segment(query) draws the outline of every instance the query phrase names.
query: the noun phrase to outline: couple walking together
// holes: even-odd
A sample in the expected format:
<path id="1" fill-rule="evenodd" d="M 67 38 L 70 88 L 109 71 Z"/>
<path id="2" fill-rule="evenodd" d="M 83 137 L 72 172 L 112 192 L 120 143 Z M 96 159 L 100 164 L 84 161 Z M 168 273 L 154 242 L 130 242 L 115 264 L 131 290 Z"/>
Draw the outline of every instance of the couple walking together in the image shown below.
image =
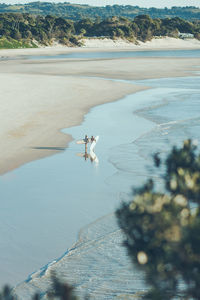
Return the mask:
<path id="1" fill-rule="evenodd" d="M 94 140 L 95 142 L 95 140 L 94 136 L 91 136 L 90 140 L 86 134 L 84 140 L 86 144 L 90 142 L 92 143 Z"/>

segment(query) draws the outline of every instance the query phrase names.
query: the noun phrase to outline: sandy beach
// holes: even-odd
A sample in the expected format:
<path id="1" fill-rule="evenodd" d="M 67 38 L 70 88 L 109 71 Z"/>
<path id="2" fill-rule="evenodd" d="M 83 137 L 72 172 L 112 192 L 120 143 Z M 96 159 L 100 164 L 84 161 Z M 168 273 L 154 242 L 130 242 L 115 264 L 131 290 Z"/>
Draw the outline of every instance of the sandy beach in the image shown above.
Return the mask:
<path id="1" fill-rule="evenodd" d="M 1 122 L 0 134 L 1 140 L 1 161 L 0 174 L 5 173 L 27 162 L 57 153 L 65 148 L 72 138 L 59 130 L 79 124 L 83 119 L 85 114 L 93 107 L 100 104 L 117 100 L 129 94 L 148 88 L 127 83 L 114 81 L 109 79 L 133 80 L 137 79 L 174 77 L 191 75 L 191 71 L 197 71 L 200 64 L 200 59 L 194 58 L 148 58 L 76 59 L 53 59 L 27 60 L 26 55 L 55 55 L 59 53 L 69 53 L 75 51 L 97 51 L 106 50 L 93 45 L 79 49 L 63 48 L 24 49 L 16 50 L 0 50 L 0 57 L 4 59 L 0 60 L 0 102 L 1 108 L 0 112 Z M 195 40 L 194 50 L 198 43 Z M 127 50 L 124 47 L 121 51 Z"/>

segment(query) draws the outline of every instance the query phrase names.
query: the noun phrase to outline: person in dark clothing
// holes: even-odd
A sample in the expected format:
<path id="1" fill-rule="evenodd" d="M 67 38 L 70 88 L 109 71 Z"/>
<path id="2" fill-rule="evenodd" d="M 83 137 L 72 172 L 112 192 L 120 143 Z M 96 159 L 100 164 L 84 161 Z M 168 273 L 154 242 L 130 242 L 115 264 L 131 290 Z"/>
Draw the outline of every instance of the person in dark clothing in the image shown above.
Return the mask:
<path id="1" fill-rule="evenodd" d="M 95 136 L 91 136 L 91 143 L 94 141 L 96 141 L 94 137 Z"/>
<path id="2" fill-rule="evenodd" d="M 85 135 L 84 142 L 87 143 L 89 142 L 89 139 L 87 135 Z"/>

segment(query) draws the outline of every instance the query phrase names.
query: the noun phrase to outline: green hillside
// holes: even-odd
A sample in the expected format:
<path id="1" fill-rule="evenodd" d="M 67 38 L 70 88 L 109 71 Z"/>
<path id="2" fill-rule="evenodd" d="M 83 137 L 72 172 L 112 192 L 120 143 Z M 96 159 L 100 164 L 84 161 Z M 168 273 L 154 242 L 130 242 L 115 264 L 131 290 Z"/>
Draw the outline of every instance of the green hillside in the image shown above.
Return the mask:
<path id="1" fill-rule="evenodd" d="M 188 20 L 200 20 L 200 9 L 192 6 L 182 7 L 173 7 L 170 9 L 166 8 L 162 9 L 154 8 L 142 8 L 138 6 L 124 5 L 114 5 L 112 6 L 108 5 L 104 7 L 95 7 L 87 5 L 70 4 L 66 2 L 62 3 L 33 2 L 31 3 L 10 5 L 12 4 L 0 4 L 0 12 L 15 12 L 35 14 L 44 15 L 42 16 L 51 15 L 60 16 L 66 18 L 74 20 L 79 20 L 85 18 L 91 18 L 93 19 L 98 18 L 105 19 L 114 16 L 130 18 L 132 19 L 138 15 L 142 15 L 147 14 L 152 18 L 166 18 L 179 17 Z"/>

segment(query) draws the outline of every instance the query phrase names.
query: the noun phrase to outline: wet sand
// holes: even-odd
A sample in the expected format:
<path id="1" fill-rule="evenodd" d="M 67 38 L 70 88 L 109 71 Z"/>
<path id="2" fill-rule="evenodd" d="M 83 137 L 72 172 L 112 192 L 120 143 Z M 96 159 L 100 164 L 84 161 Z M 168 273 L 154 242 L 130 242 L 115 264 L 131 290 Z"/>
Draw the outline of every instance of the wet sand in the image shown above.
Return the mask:
<path id="1" fill-rule="evenodd" d="M 72 137 L 60 132 L 61 129 L 73 126 L 81 123 L 86 113 L 94 106 L 120 99 L 129 94 L 134 93 L 148 87 L 137 86 L 130 83 L 112 81 L 109 79 L 133 80 L 138 79 L 185 76 L 191 75 L 191 71 L 198 71 L 198 66 L 200 66 L 200 59 L 196 58 L 131 58 L 101 59 L 64 59 L 38 60 L 16 59 L 19 55 L 19 50 L 7 51 L 12 54 L 12 60 L 0 60 L 0 103 L 1 107 L 0 111 L 1 123 L 0 131 L 1 145 L 1 159 L 0 174 L 5 173 L 27 162 L 57 153 L 65 148 Z M 58 49 L 45 49 L 45 53 L 51 55 L 58 53 Z M 30 49 L 22 50 L 20 55 L 30 54 Z M 42 49 L 34 49 L 34 53 L 41 54 Z M 85 51 L 85 49 L 79 49 L 79 51 Z M 6 50 L 2 51 L 1 57 Z"/>

